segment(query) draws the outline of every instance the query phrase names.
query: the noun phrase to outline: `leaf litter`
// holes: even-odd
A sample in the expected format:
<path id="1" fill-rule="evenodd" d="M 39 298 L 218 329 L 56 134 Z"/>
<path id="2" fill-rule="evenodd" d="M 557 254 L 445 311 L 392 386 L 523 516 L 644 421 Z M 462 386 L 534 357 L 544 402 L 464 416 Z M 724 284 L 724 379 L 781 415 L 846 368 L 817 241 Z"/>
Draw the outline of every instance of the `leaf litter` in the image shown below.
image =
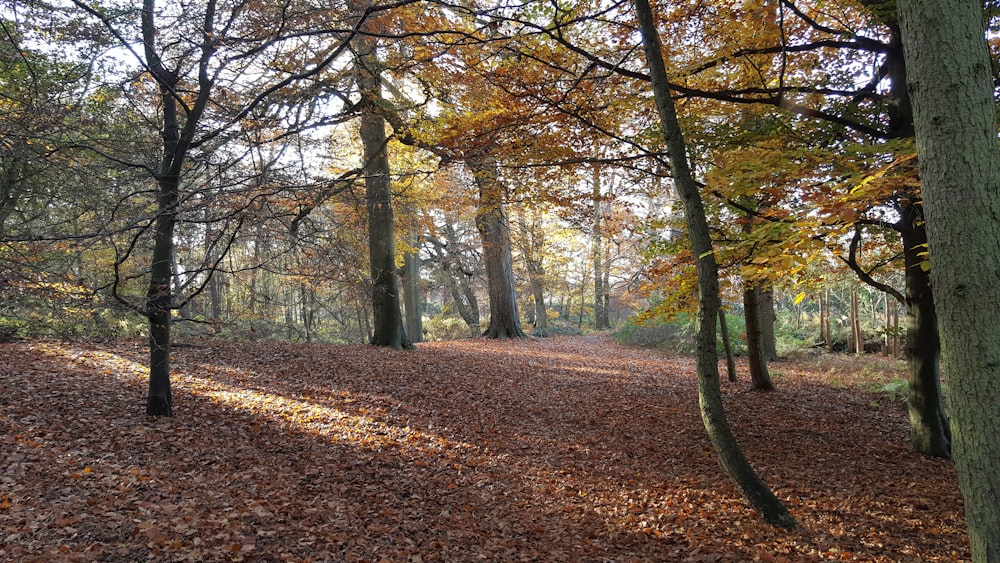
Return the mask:
<path id="1" fill-rule="evenodd" d="M 367 346 L 205 341 L 173 351 L 174 418 L 157 419 L 144 416 L 145 352 L 142 342 L 99 344 L 25 341 L 0 344 L 0 561 L 408 561 L 723 561 L 955 561 L 969 558 L 961 501 L 951 463 L 911 452 L 905 407 L 853 381 L 856 365 L 845 361 L 830 367 L 812 358 L 778 362 L 778 393 L 753 393 L 746 382 L 723 384 L 731 423 L 748 458 L 803 525 L 791 533 L 762 524 L 720 469 L 699 418 L 692 359 L 619 346 L 604 335 L 507 341 L 469 340 L 421 344 L 418 350 L 400 352 Z"/>

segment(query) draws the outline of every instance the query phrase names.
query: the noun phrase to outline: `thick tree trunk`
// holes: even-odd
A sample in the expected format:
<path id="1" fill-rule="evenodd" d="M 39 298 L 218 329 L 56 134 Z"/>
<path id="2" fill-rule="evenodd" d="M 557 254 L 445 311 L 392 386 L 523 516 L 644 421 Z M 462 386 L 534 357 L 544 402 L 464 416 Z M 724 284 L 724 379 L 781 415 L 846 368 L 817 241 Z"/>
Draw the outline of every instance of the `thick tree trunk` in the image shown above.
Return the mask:
<path id="1" fill-rule="evenodd" d="M 1000 276 L 1000 152 L 997 145 L 996 110 L 990 60 L 985 41 L 981 3 L 938 0 L 898 0 L 898 5 L 913 109 L 931 264 L 930 276 L 939 323 L 944 373 L 948 378 L 955 467 L 963 496 L 973 562 L 1000 562 L 1000 447 L 1000 398 L 997 393 L 1000 376 L 1000 293 L 995 289 Z"/>
<path id="2" fill-rule="evenodd" d="M 743 297 L 749 369 L 753 389 L 760 391 L 771 391 L 775 389 L 770 377 L 763 350 L 763 341 L 760 326 L 760 313 L 759 308 L 761 289 L 757 286 L 743 288 Z"/>
<path id="3" fill-rule="evenodd" d="M 642 35 L 644 50 L 650 73 L 654 96 L 677 190 L 684 203 L 688 232 L 697 266 L 699 300 L 697 338 L 697 364 L 699 400 L 703 422 L 724 469 L 739 486 L 750 503 L 771 524 L 787 528 L 796 527 L 795 519 L 760 479 L 741 452 L 726 420 L 719 378 L 716 349 L 716 318 L 720 307 L 718 270 L 704 208 L 698 187 L 691 176 L 684 142 L 670 90 L 656 26 L 648 0 L 633 0 Z"/>
<path id="4" fill-rule="evenodd" d="M 514 278 L 509 226 L 503 205 L 503 189 L 497 176 L 497 165 L 493 157 L 468 158 L 467 163 L 472 171 L 480 195 L 476 217 L 476 225 L 481 237 L 489 287 L 490 317 L 489 325 L 482 335 L 488 338 L 520 338 L 525 336 L 520 322 Z"/>
<path id="5" fill-rule="evenodd" d="M 375 55 L 374 40 L 360 35 L 356 40 L 358 56 L 358 87 L 368 100 L 361 112 L 360 131 L 364 155 L 365 183 L 369 233 L 369 254 L 372 285 L 372 299 L 374 331 L 371 343 L 377 346 L 384 346 L 397 349 L 412 348 L 412 344 L 406 337 L 400 308 L 399 287 L 396 271 L 393 209 L 391 205 L 391 182 L 388 156 L 386 150 L 387 139 L 384 120 L 374 107 L 381 98 L 381 81 L 379 77 L 379 65 Z"/>
<path id="6" fill-rule="evenodd" d="M 899 202 L 900 220 L 895 226 L 901 237 L 904 253 L 905 304 L 906 312 L 906 356 L 909 363 L 909 384 L 908 405 L 911 428 L 911 442 L 915 451 L 937 457 L 950 457 L 951 448 L 949 422 L 944 409 L 944 400 L 940 391 L 940 346 L 933 294 L 928 273 L 923 268 L 921 253 L 926 251 L 927 237 L 922 208 L 919 203 L 919 193 Z M 913 109 L 907 89 L 907 70 L 903 55 L 901 30 L 892 10 L 879 11 L 891 31 L 891 49 L 886 57 L 892 103 L 888 105 L 889 121 L 888 133 L 891 138 L 909 138 L 914 135 Z"/>

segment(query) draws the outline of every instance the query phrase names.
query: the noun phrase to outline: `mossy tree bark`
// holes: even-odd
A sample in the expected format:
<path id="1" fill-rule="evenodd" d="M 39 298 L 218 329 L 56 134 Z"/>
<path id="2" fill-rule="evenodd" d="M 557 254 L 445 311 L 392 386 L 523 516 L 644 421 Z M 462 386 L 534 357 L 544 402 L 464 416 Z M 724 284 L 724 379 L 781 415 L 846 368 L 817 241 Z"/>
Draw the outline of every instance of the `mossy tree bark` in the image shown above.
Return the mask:
<path id="1" fill-rule="evenodd" d="M 942 345 L 942 370 L 948 376 L 953 455 L 964 502 L 973 562 L 1000 562 L 1000 447 L 1000 317 L 1000 293 L 995 289 L 1000 277 L 1000 151 L 997 144 L 996 111 L 990 59 L 985 39 L 981 3 L 938 0 L 897 0 L 915 128 L 931 266 L 930 274 Z"/>

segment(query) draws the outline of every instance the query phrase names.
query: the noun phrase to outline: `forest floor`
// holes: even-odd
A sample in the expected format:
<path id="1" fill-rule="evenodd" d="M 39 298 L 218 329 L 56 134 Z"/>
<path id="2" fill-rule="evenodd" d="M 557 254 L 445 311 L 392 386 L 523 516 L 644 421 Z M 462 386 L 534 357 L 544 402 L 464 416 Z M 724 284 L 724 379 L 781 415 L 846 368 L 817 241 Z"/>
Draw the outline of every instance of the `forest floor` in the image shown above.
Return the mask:
<path id="1" fill-rule="evenodd" d="M 790 533 L 762 523 L 720 469 L 699 417 L 693 360 L 619 346 L 605 335 L 506 341 L 469 340 L 421 344 L 416 351 L 398 352 L 364 346 L 201 342 L 174 351 L 174 418 L 145 417 L 145 351 L 142 343 L 99 344 L 22 341 L 0 345 L 0 561 L 545 561 L 948 561 L 968 558 L 961 503 L 952 464 L 910 452 L 906 411 L 901 399 L 877 390 L 903 373 L 900 361 L 819 355 L 772 363 L 777 393 L 751 393 L 743 366 L 740 383 L 723 383 L 730 420 L 748 458 L 802 524 Z"/>

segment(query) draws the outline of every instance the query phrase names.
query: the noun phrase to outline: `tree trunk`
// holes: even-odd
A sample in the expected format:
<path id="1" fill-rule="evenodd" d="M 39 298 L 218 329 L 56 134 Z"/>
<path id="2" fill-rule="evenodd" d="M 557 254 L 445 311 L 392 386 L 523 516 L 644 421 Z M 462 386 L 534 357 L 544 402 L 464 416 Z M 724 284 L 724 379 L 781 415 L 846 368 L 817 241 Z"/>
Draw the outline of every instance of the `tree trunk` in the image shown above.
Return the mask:
<path id="1" fill-rule="evenodd" d="M 368 214 L 370 271 L 372 283 L 372 300 L 374 331 L 371 343 L 377 346 L 384 346 L 397 349 L 412 348 L 412 344 L 406 337 L 400 308 L 399 287 L 396 272 L 393 211 L 391 204 L 391 182 L 388 156 L 386 150 L 387 139 L 384 120 L 375 107 L 381 98 L 381 85 L 379 63 L 376 59 L 374 42 L 369 36 L 358 36 L 355 40 L 357 52 L 358 83 L 359 89 L 368 100 L 361 112 L 360 134 L 364 151 L 366 202 Z"/>
<path id="2" fill-rule="evenodd" d="M 937 0 L 898 0 L 898 4 L 913 109 L 931 264 L 930 275 L 940 332 L 944 373 L 948 375 L 950 408 L 955 465 L 963 497 L 973 562 L 1000 562 L 1000 438 L 1000 402 L 997 398 L 997 383 L 1000 379 L 1000 293 L 995 288 L 1000 275 L 1000 156 L 997 145 L 996 110 L 990 60 L 984 37 L 981 3 Z"/>
<path id="3" fill-rule="evenodd" d="M 503 205 L 503 189 L 497 176 L 497 164 L 493 157 L 488 156 L 467 159 L 467 163 L 472 171 L 475 182 L 479 190 L 479 199 L 476 217 L 476 225 L 481 237 L 489 287 L 490 317 L 489 325 L 482 335 L 488 338 L 521 338 L 525 336 L 520 323 L 513 269 L 509 226 Z"/>
<path id="4" fill-rule="evenodd" d="M 771 391 L 775 389 L 771 380 L 763 353 L 759 305 L 761 289 L 757 286 L 744 287 L 743 296 L 749 369 L 753 389 L 759 391 Z"/>
<path id="5" fill-rule="evenodd" d="M 774 291 L 772 286 L 768 285 L 760 288 L 759 310 L 760 312 L 759 316 L 762 344 L 762 356 L 764 361 L 771 362 L 779 360 L 777 349 L 774 326 L 776 321 L 776 313 L 774 305 Z"/>
<path id="6" fill-rule="evenodd" d="M 404 261 L 402 281 L 405 318 L 405 331 L 411 342 L 421 342 L 423 333 L 422 322 L 423 307 L 421 302 L 420 281 L 420 256 L 414 251 L 409 251 L 404 254 Z M 416 237 L 411 228 L 408 238 L 409 248 L 416 248 Z"/>
<path id="7" fill-rule="evenodd" d="M 887 291 L 883 293 L 884 305 L 884 331 L 883 354 L 888 357 L 893 355 L 893 348 L 892 317 L 890 308 L 892 303 L 890 295 Z"/>
<path id="8" fill-rule="evenodd" d="M 848 352 L 858 354 L 864 353 L 863 346 L 861 343 L 859 309 L 858 289 L 852 289 L 850 296 L 850 315 L 851 331 Z"/>
<path id="9" fill-rule="evenodd" d="M 538 212 L 534 210 L 531 225 L 527 223 L 522 210 L 519 214 L 519 220 L 522 233 L 522 254 L 528 274 L 532 297 L 532 308 L 530 312 L 530 321 L 536 330 L 547 329 L 547 315 L 544 297 L 545 284 L 544 279 L 545 270 L 540 255 L 544 246 L 544 234 Z"/>
<path id="10" fill-rule="evenodd" d="M 909 379 L 908 408 L 911 432 L 911 443 L 915 451 L 935 457 L 947 458 L 951 456 L 950 424 L 944 408 L 944 399 L 941 392 L 939 367 L 941 346 L 938 331 L 938 322 L 929 273 L 924 268 L 922 253 L 926 251 L 926 231 L 923 227 L 923 214 L 918 205 L 904 204 L 900 210 L 902 215 L 900 231 L 904 248 L 904 258 L 906 286 L 906 357 L 909 364 Z"/>
<path id="11" fill-rule="evenodd" d="M 605 270 L 607 266 L 604 262 L 603 212 L 600 173 L 600 168 L 594 164 L 592 175 L 592 191 L 594 219 L 592 245 L 592 256 L 594 275 L 594 310 L 595 330 L 605 330 L 611 327 L 608 312 L 608 290 L 605 285 Z"/>
<path id="12" fill-rule="evenodd" d="M 823 325 L 822 328 L 825 334 L 825 342 L 828 352 L 833 352 L 834 348 L 831 315 L 831 293 L 829 289 L 826 289 L 822 294 L 825 304 L 824 311 L 825 315 L 821 321 Z"/>
<path id="13" fill-rule="evenodd" d="M 150 326 L 150 372 L 146 411 L 149 416 L 167 417 L 172 416 L 172 395 L 170 377 L 171 323 L 172 293 L 171 288 L 173 244 L 173 234 L 176 221 L 176 207 L 178 199 L 179 181 L 178 177 L 166 177 L 159 181 L 158 209 L 155 222 L 154 243 L 150 281 L 147 296 L 147 310 Z"/>
<path id="14" fill-rule="evenodd" d="M 669 86 L 658 34 L 648 0 L 633 0 L 640 27 L 655 100 L 677 190 L 684 203 L 688 232 L 697 266 L 699 300 L 697 338 L 697 368 L 700 410 L 708 434 L 719 456 L 722 466 L 738 485 L 752 506 L 759 511 L 768 523 L 786 528 L 796 527 L 794 518 L 761 480 L 751 467 L 739 448 L 726 419 L 722 398 L 717 364 L 715 322 L 720 307 L 718 269 L 713 251 L 710 233 L 699 190 L 690 173 L 686 149 Z"/>
<path id="15" fill-rule="evenodd" d="M 726 356 L 728 378 L 730 382 L 737 382 L 737 376 L 734 356 L 731 343 L 725 311 L 720 307 L 718 316 L 721 335 Z"/>

